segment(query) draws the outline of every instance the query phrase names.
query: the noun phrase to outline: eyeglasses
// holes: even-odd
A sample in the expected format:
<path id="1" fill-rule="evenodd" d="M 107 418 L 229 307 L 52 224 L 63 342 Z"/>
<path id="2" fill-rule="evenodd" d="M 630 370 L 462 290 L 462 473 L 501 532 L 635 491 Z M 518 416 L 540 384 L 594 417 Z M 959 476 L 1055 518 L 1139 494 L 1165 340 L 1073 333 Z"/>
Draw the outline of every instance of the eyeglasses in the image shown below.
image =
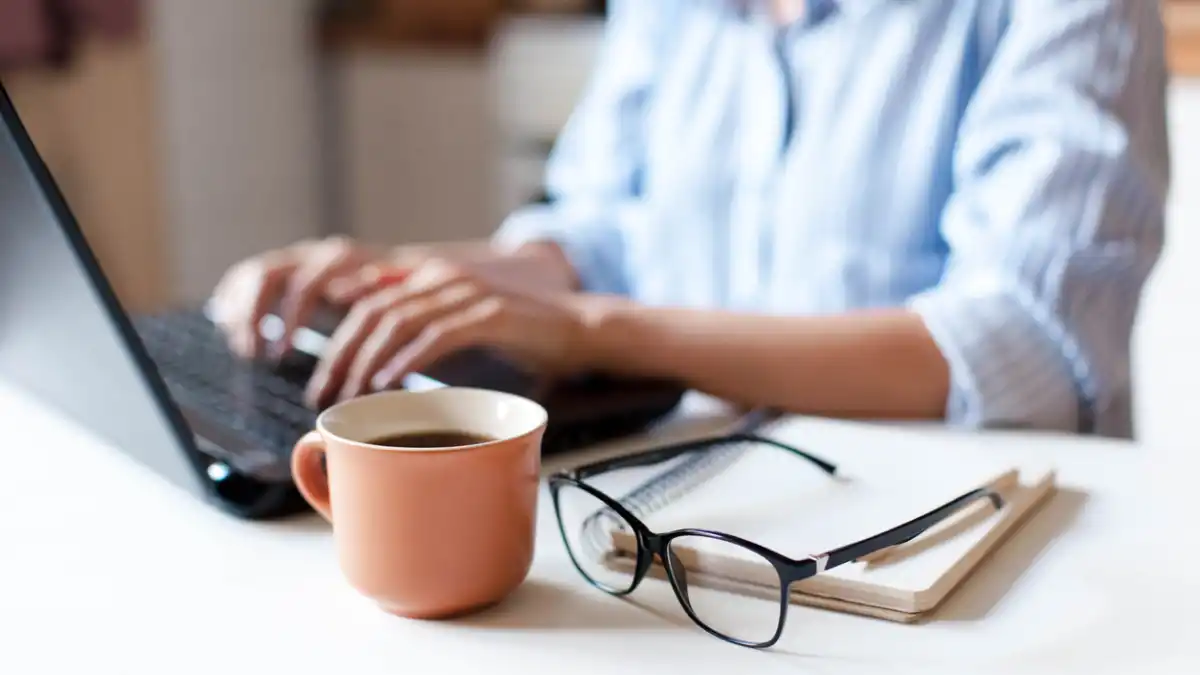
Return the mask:
<path id="1" fill-rule="evenodd" d="M 774 645 L 782 634 L 789 608 L 790 585 L 911 540 L 965 508 L 981 500 L 988 499 L 996 510 L 1003 507 L 1001 495 L 989 487 L 972 490 L 929 512 L 879 534 L 829 551 L 795 559 L 731 534 L 703 529 L 680 529 L 657 533 L 647 527 L 628 506 L 592 484 L 611 472 L 661 464 L 689 453 L 727 454 L 757 447 L 774 448 L 801 458 L 831 477 L 836 476 L 836 465 L 797 448 L 754 433 L 739 433 L 671 445 L 598 462 L 551 475 L 548 480 L 560 532 L 575 567 L 591 585 L 614 596 L 626 596 L 636 589 L 656 562 L 661 567 L 679 603 L 693 622 L 713 636 L 738 645 L 762 649 Z M 742 612 L 730 613 L 719 595 L 711 595 L 704 584 L 688 580 L 713 571 L 711 578 L 720 579 L 719 570 L 706 569 L 706 557 L 696 551 L 711 553 L 709 560 L 754 560 L 763 569 L 774 570 L 756 579 L 779 604 L 767 611 L 760 607 L 752 616 Z"/>

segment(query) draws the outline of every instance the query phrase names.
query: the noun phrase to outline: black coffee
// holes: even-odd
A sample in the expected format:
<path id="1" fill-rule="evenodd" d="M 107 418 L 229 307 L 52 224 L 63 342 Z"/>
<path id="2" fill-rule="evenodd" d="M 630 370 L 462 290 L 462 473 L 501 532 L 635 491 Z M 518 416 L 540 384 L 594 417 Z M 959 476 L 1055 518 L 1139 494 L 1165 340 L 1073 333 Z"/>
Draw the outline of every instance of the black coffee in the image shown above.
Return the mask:
<path id="1" fill-rule="evenodd" d="M 485 435 L 475 434 L 459 431 L 434 431 L 407 432 L 389 435 L 372 440 L 371 444 L 391 447 L 422 448 L 451 447 L 471 445 L 489 442 L 497 439 Z"/>

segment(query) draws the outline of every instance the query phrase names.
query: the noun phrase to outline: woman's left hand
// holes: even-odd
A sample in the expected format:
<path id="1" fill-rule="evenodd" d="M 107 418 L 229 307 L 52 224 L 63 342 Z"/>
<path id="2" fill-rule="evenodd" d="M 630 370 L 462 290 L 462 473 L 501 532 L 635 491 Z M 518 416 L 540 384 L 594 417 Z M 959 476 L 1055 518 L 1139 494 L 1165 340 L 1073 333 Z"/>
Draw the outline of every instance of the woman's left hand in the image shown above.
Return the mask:
<path id="1" fill-rule="evenodd" d="M 381 289 L 357 301 L 332 336 L 307 389 L 308 404 L 319 408 L 332 402 L 396 386 L 406 374 L 426 367 L 448 354 L 465 348 L 491 346 L 540 372 L 561 373 L 579 371 L 587 364 L 587 302 L 582 296 L 558 292 L 547 295 L 505 281 L 502 271 L 473 267 L 436 258 L 421 265 L 402 282 Z"/>

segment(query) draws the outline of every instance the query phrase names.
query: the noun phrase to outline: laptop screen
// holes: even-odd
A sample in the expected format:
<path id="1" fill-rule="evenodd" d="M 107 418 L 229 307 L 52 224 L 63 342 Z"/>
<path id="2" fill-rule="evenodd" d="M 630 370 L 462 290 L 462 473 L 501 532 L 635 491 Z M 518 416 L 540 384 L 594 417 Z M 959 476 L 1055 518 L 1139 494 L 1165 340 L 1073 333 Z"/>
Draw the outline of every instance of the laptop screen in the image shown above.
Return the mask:
<path id="1" fill-rule="evenodd" d="M 196 469 L 204 459 L 181 451 L 182 422 L 156 392 L 151 363 L 139 351 L 126 317 L 75 221 L 20 122 L 6 92 L 0 87 L 0 328 L 0 379 L 27 391 L 178 484 L 195 488 L 199 483 Z"/>

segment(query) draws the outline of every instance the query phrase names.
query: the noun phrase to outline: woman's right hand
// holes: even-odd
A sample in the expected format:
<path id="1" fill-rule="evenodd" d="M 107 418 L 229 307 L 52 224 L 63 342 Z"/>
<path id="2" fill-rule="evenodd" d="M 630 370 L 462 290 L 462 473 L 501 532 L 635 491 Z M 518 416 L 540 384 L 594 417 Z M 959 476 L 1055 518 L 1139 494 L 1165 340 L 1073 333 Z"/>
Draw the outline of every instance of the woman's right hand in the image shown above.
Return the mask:
<path id="1" fill-rule="evenodd" d="M 316 241 L 305 241 L 244 260 L 230 269 L 218 284 L 212 296 L 211 308 L 214 321 L 225 333 L 232 349 L 243 358 L 256 358 L 263 355 L 267 348 L 259 330 L 261 319 L 277 305 L 284 323 L 284 333 L 273 349 L 276 356 L 288 347 L 295 329 L 304 325 L 319 302 L 330 297 L 332 287 L 335 292 L 339 281 L 356 277 L 364 267 L 381 259 L 380 252 L 345 238 L 332 238 Z M 354 298 L 341 298 L 350 301 Z"/>

